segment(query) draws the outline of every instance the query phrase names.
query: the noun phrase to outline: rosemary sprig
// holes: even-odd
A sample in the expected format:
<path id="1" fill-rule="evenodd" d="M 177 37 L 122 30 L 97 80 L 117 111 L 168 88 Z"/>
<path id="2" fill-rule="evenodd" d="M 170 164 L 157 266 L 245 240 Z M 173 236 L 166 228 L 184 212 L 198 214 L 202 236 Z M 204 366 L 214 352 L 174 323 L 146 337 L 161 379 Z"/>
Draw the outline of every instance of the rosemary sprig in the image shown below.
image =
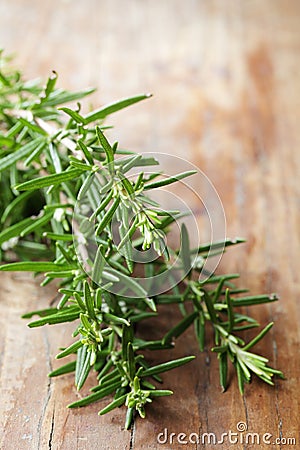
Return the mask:
<path id="1" fill-rule="evenodd" d="M 75 93 L 56 88 L 57 74 L 53 73 L 43 88 L 38 82 L 24 82 L 20 73 L 9 68 L 1 57 L 0 72 L 0 141 L 1 145 L 0 170 L 0 245 L 1 271 L 30 271 L 44 274 L 43 286 L 56 279 L 60 281 L 58 306 L 25 314 L 26 318 L 39 317 L 28 324 L 31 328 L 58 323 L 74 322 L 73 342 L 57 354 L 58 359 L 72 356 L 76 359 L 49 373 L 50 378 L 74 371 L 76 389 L 81 390 L 92 368 L 98 372 L 98 383 L 88 396 L 70 404 L 70 408 L 81 407 L 113 394 L 113 399 L 99 414 L 104 414 L 124 404 L 128 407 L 124 426 L 129 429 L 136 412 L 144 419 L 146 404 L 158 396 L 172 395 L 172 391 L 158 389 L 154 383 L 161 382 L 160 374 L 192 361 L 195 356 L 187 356 L 154 366 L 149 365 L 143 353 L 146 349 L 156 350 L 173 348 L 175 340 L 188 328 L 193 325 L 201 352 L 207 344 L 205 333 L 206 324 L 211 323 L 215 337 L 215 345 L 212 349 L 218 356 L 220 368 L 220 382 L 224 391 L 227 386 L 227 365 L 230 360 L 236 369 L 240 392 L 244 392 L 244 383 L 250 381 L 252 372 L 271 385 L 273 375 L 283 376 L 281 372 L 267 366 L 267 359 L 249 351 L 269 330 L 273 324 L 268 325 L 247 345 L 236 335 L 239 331 L 259 326 L 254 319 L 239 312 L 239 307 L 271 302 L 278 299 L 275 295 L 267 295 L 240 297 L 245 290 L 236 288 L 232 282 L 238 274 L 212 275 L 201 281 L 199 275 L 206 259 L 227 247 L 243 242 L 240 238 L 203 245 L 195 250 L 190 248 L 188 229 L 181 225 L 181 250 L 170 249 L 164 239 L 171 224 L 181 215 L 175 211 L 161 211 L 160 206 L 149 197 L 148 193 L 194 174 L 189 172 L 158 179 L 160 171 L 148 175 L 140 170 L 134 178 L 128 175 L 129 170 L 158 164 L 154 158 L 121 150 L 107 139 L 103 120 L 113 113 L 149 97 L 142 95 L 125 99 L 86 113 L 82 113 L 80 103 L 73 109 L 62 105 L 71 101 L 78 101 L 91 93 L 91 89 Z M 162 304 L 178 305 L 183 316 L 161 339 L 153 341 L 136 337 L 136 327 L 142 328 L 141 322 L 159 314 L 157 306 Z M 174 278 L 170 262 L 174 255 L 180 261 L 175 270 L 184 270 L 180 286 L 171 286 L 168 292 L 163 292 L 163 282 Z M 134 277 L 136 266 L 143 262 L 146 279 L 142 284 Z M 147 261 L 135 261 L 135 253 L 146 255 L 148 250 L 154 251 L 158 257 Z M 161 280 L 161 292 L 153 291 L 153 278 Z M 115 242 L 114 230 L 118 232 L 120 242 Z"/>

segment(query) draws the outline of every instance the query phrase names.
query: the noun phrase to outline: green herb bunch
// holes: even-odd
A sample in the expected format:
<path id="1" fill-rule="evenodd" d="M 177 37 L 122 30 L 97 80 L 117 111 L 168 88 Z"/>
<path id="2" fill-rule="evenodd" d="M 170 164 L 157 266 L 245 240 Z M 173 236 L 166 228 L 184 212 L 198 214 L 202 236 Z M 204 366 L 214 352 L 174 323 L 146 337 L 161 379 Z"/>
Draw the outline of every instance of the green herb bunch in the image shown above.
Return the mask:
<path id="1" fill-rule="evenodd" d="M 236 370 L 241 394 L 253 373 L 271 385 L 273 375 L 283 376 L 281 372 L 268 366 L 268 359 L 251 352 L 252 347 L 266 334 L 273 324 L 268 324 L 251 342 L 245 343 L 236 333 L 259 325 L 254 319 L 240 312 L 241 307 L 276 301 L 277 295 L 241 296 L 246 290 L 236 288 L 233 282 L 237 274 L 210 274 L 200 278 L 206 258 L 244 240 L 235 238 L 190 249 L 188 231 L 183 223 L 181 227 L 181 250 L 175 250 L 167 246 L 165 236 L 180 215 L 177 211 L 162 211 L 159 205 L 150 198 L 149 192 L 190 176 L 194 172 L 184 172 L 174 177 L 162 178 L 159 171 L 147 175 L 143 168 L 158 164 L 154 158 L 120 149 L 117 143 L 111 144 L 106 137 L 103 120 L 113 113 L 149 97 L 145 95 L 128 98 L 84 114 L 78 102 L 74 110 L 60 105 L 79 100 L 92 93 L 93 89 L 72 93 L 56 87 L 57 75 L 53 72 L 44 88 L 36 81 L 24 82 L 20 73 L 7 66 L 2 58 L 0 76 L 0 141 L 1 145 L 0 174 L 0 223 L 1 271 L 29 271 L 44 275 L 42 286 L 59 279 L 59 299 L 56 306 L 24 314 L 25 318 L 39 317 L 28 324 L 30 328 L 74 321 L 73 342 L 57 354 L 58 359 L 73 355 L 72 360 L 48 375 L 52 377 L 75 372 L 75 385 L 80 391 L 92 369 L 97 372 L 98 383 L 88 396 L 70 404 L 70 408 L 83 406 L 107 396 L 113 396 L 112 400 L 99 414 L 104 414 L 124 404 L 127 408 L 125 427 L 130 428 L 136 411 L 144 419 L 146 404 L 158 396 L 171 395 L 172 391 L 159 388 L 161 373 L 180 366 L 195 358 L 192 354 L 151 367 L 144 355 L 145 350 L 172 349 L 176 339 L 187 329 L 193 325 L 200 352 L 206 346 L 205 331 L 208 322 L 214 331 L 215 345 L 211 350 L 218 355 L 221 385 L 224 391 L 227 386 L 227 365 L 230 360 Z M 162 305 L 178 306 L 183 318 L 158 340 L 148 340 L 137 337 L 136 331 L 142 334 L 142 321 L 159 314 Z M 135 251 L 142 255 L 150 250 L 157 255 L 151 261 L 135 262 Z M 154 292 L 151 281 L 162 275 L 160 291 Z M 147 282 L 139 283 L 135 275 L 141 265 Z M 185 273 L 178 284 L 175 277 L 179 269 Z M 171 260 L 178 260 L 176 269 L 170 270 Z M 135 168 L 139 172 L 133 177 L 128 174 Z"/>

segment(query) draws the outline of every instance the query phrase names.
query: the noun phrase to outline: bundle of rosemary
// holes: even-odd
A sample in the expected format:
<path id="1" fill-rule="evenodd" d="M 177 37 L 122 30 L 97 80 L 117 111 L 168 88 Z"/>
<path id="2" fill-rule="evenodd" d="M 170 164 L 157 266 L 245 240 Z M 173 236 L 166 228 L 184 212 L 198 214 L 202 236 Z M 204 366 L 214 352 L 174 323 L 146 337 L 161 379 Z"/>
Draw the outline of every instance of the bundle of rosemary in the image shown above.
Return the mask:
<path id="1" fill-rule="evenodd" d="M 194 174 L 188 171 L 165 179 L 158 170 L 149 174 L 143 168 L 158 164 L 154 158 L 120 149 L 106 139 L 103 120 L 113 113 L 149 97 L 145 95 L 128 98 L 82 115 L 80 103 L 74 110 L 60 105 L 78 100 L 92 93 L 92 89 L 74 93 L 56 88 L 57 74 L 53 73 L 44 88 L 36 81 L 25 82 L 19 72 L 12 69 L 2 61 L 0 73 L 0 138 L 1 148 L 0 171 L 0 223 L 1 271 L 31 271 L 36 274 L 44 274 L 42 286 L 59 279 L 59 300 L 57 306 L 24 314 L 24 318 L 39 317 L 28 324 L 30 328 L 74 321 L 73 342 L 57 354 L 58 359 L 73 355 L 72 360 L 49 374 L 50 378 L 75 371 L 75 385 L 80 391 L 92 369 L 97 372 L 98 383 L 88 396 L 70 404 L 69 408 L 80 407 L 113 394 L 113 399 L 99 414 L 104 414 L 124 404 L 128 407 L 124 426 L 129 429 L 136 411 L 145 418 L 145 405 L 155 397 L 169 395 L 173 392 L 157 388 L 162 373 L 187 363 L 195 356 L 187 356 L 150 367 L 144 355 L 145 350 L 171 349 L 176 339 L 193 324 L 200 351 L 206 346 L 205 329 L 208 322 L 213 329 L 216 343 L 212 350 L 218 355 L 221 388 L 226 389 L 228 360 L 235 366 L 240 392 L 244 392 L 244 384 L 250 381 L 252 372 L 269 384 L 273 384 L 272 377 L 283 373 L 268 366 L 268 359 L 251 352 L 252 347 L 266 334 L 273 324 L 268 324 L 251 342 L 245 343 L 236 333 L 259 325 L 254 319 L 241 313 L 240 307 L 276 301 L 277 295 L 241 296 L 244 291 L 236 288 L 232 281 L 238 274 L 205 274 L 203 268 L 208 258 L 228 246 L 240 243 L 242 239 L 226 240 L 191 248 L 187 228 L 182 224 L 180 250 L 174 250 L 167 244 L 166 235 L 180 215 L 177 211 L 162 210 L 148 193 Z M 183 318 L 158 340 L 150 341 L 136 336 L 136 328 L 142 333 L 142 321 L 159 314 L 161 304 L 178 306 Z M 143 279 L 136 275 L 139 266 L 143 271 Z M 130 175 L 136 167 L 139 172 L 134 176 Z"/>

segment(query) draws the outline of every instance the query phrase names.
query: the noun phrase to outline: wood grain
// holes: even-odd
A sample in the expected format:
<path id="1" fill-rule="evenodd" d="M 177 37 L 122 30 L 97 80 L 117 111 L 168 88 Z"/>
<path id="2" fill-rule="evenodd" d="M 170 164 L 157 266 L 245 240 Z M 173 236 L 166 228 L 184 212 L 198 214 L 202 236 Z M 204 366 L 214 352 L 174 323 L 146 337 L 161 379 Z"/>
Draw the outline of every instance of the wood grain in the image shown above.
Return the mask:
<path id="1" fill-rule="evenodd" d="M 156 401 L 148 408 L 147 420 L 137 420 L 130 433 L 123 429 L 124 410 L 100 418 L 96 413 L 106 401 L 78 411 L 68 410 L 64 406 L 76 398 L 71 375 L 50 382 L 47 377 L 58 347 L 68 343 L 70 327 L 61 326 L 29 331 L 19 316 L 25 311 L 49 304 L 56 290 L 38 288 L 36 282 L 24 275 L 1 275 L 1 297 L 2 313 L 0 317 L 2 442 L 2 449 L 70 449 L 89 450 L 100 449 L 189 448 L 193 449 L 220 448 L 257 449 L 257 444 L 245 443 L 212 445 L 206 444 L 158 444 L 156 435 L 167 428 L 169 433 L 215 433 L 219 437 L 230 430 L 235 433 L 238 422 L 246 422 L 249 432 L 272 433 L 273 441 L 279 436 L 296 438 L 299 446 L 299 305 L 300 283 L 299 275 L 300 217 L 299 199 L 300 43 L 300 3 L 295 0 L 205 1 L 91 0 L 63 1 L 11 0 L 0 4 L 0 42 L 7 52 L 17 52 L 16 61 L 28 77 L 46 77 L 53 68 L 59 72 L 61 86 L 77 89 L 90 85 L 100 88 L 92 99 L 96 105 L 141 92 L 154 92 L 154 98 L 115 116 L 111 121 L 116 127 L 110 134 L 124 146 L 137 151 L 152 151 L 180 156 L 197 165 L 213 181 L 226 211 L 228 236 L 242 235 L 248 239 L 247 244 L 229 251 L 222 259 L 221 270 L 242 272 L 241 285 L 246 285 L 253 293 L 278 291 L 282 299 L 274 305 L 257 307 L 254 313 L 262 326 L 272 319 L 277 323 L 267 338 L 255 348 L 269 357 L 271 364 L 285 371 L 286 381 L 276 381 L 274 389 L 254 379 L 243 397 L 239 395 L 233 373 L 230 387 L 224 395 L 220 393 L 216 360 L 208 348 L 193 363 L 168 374 L 165 385 L 175 391 L 174 396 Z M 181 356 L 198 351 L 191 332 L 178 341 L 174 355 Z M 178 319 L 177 312 L 165 312 L 161 322 L 162 329 Z M 298 448 L 294 445 L 260 444 L 261 448 Z M 169 359 L 168 352 L 151 355 L 154 361 Z M 191 204 L 202 225 L 197 203 Z M 149 322 L 147 332 L 152 334 L 156 323 Z"/>

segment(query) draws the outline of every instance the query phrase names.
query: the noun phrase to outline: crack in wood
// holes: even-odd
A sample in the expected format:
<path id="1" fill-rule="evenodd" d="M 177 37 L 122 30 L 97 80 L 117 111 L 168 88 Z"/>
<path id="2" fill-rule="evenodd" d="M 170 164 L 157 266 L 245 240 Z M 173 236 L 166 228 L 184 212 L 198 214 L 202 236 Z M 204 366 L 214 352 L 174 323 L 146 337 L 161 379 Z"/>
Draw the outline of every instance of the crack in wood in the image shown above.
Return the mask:
<path id="1" fill-rule="evenodd" d="M 282 439 L 283 435 L 283 431 L 281 414 L 279 408 L 279 400 L 278 383 L 275 379 L 274 385 L 275 395 L 275 409 L 278 421 L 279 438 Z M 275 367 L 278 367 L 278 351 L 277 344 L 275 338 L 275 333 L 274 329 L 271 329 L 272 343 L 273 352 L 274 356 L 274 363 Z M 275 283 L 272 271 L 268 271 L 268 287 L 270 291 L 272 287 Z M 270 320 L 271 322 L 275 322 L 273 314 L 273 307 L 270 304 L 269 307 Z M 282 450 L 282 446 L 283 445 L 279 444 L 279 450 Z"/>
<path id="2" fill-rule="evenodd" d="M 249 426 L 249 418 L 247 405 L 245 395 L 243 395 L 243 401 L 245 413 L 246 430 L 248 430 Z M 247 449 L 247 445 L 245 444 L 244 443 L 243 448 L 245 450 Z"/>
<path id="3" fill-rule="evenodd" d="M 37 429 L 38 433 L 38 449 L 40 448 L 41 434 L 42 424 L 43 424 L 46 413 L 47 408 L 51 397 L 51 390 L 52 384 L 51 379 L 52 378 L 48 377 L 47 390 L 46 398 L 45 399 L 40 418 L 39 420 Z M 47 366 L 50 373 L 52 371 L 52 367 L 50 355 L 50 347 L 48 339 L 48 337 L 46 329 L 43 329 L 43 338 L 45 346 L 47 362 Z M 51 436 L 51 440 L 52 442 L 52 438 Z"/>
<path id="4" fill-rule="evenodd" d="M 275 408 L 278 421 L 279 438 L 282 439 L 283 435 L 283 428 L 282 426 L 283 422 L 281 416 L 279 405 L 278 383 L 275 381 L 274 385 L 275 393 Z M 275 340 L 273 336 L 273 348 L 275 365 L 277 368 L 277 353 L 278 353 L 276 341 Z M 281 444 L 280 443 L 279 448 L 281 450 L 282 448 Z"/>
<path id="5" fill-rule="evenodd" d="M 134 417 L 132 423 L 131 428 L 131 432 L 130 439 L 129 450 L 133 450 L 134 448 L 135 431 L 136 431 L 135 423 L 135 419 Z"/>
<path id="6" fill-rule="evenodd" d="M 48 446 L 49 450 L 52 450 L 52 443 L 54 428 L 54 411 L 53 409 L 51 424 L 51 428 L 49 437 Z"/>

